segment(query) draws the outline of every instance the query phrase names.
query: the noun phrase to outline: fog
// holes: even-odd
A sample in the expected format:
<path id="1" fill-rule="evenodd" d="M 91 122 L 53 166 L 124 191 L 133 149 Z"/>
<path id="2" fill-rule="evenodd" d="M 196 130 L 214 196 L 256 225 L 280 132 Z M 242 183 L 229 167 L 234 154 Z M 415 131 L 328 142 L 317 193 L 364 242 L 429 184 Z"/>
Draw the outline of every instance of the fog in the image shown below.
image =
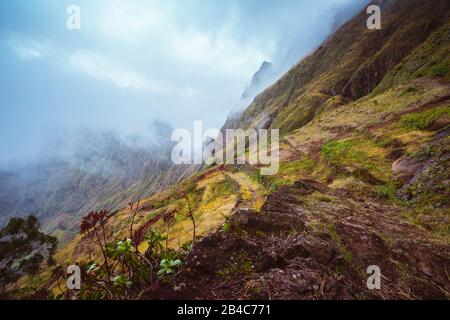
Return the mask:
<path id="1" fill-rule="evenodd" d="M 276 70 L 271 76 L 270 83 L 315 48 L 340 24 L 363 8 L 366 0 L 276 1 L 246 0 L 213 1 L 199 0 L 168 1 L 126 0 L 75 0 L 71 1 L 33 0 L 26 1 L 4 0 L 0 2 L 0 133 L 0 166 L 16 166 L 45 158 L 71 154 L 72 139 L 83 132 L 110 133 L 129 144 L 131 140 L 140 146 L 158 142 L 153 131 L 162 128 L 151 124 L 156 120 L 176 128 L 192 129 L 194 120 L 203 120 L 205 128 L 220 128 L 229 112 L 239 104 L 241 95 L 263 62 L 270 61 Z M 81 29 L 69 31 L 66 26 L 67 15 L 66 9 L 69 4 L 77 4 L 81 9 Z"/>

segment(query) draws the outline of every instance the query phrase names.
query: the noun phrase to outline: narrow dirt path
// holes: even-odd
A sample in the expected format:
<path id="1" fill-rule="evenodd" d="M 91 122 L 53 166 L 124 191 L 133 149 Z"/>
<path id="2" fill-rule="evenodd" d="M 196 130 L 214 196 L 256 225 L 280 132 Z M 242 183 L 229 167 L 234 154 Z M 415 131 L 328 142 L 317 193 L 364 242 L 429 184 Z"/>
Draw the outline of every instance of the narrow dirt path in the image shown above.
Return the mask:
<path id="1" fill-rule="evenodd" d="M 228 177 L 235 181 L 239 186 L 242 199 L 242 203 L 239 208 L 246 209 L 253 209 L 259 211 L 264 203 L 265 198 L 264 193 L 264 188 L 259 184 L 253 180 L 246 174 L 242 172 L 225 172 L 224 174 Z"/>

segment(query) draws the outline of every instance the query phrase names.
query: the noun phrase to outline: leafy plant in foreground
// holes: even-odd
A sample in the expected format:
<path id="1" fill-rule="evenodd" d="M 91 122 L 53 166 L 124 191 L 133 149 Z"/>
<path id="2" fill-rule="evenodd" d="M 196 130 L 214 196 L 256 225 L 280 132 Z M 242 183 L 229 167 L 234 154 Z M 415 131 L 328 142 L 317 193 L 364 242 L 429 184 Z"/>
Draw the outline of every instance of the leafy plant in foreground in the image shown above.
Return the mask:
<path id="1" fill-rule="evenodd" d="M 148 244 L 148 248 L 146 252 L 146 256 L 149 257 L 156 257 L 161 256 L 164 250 L 164 245 L 163 247 L 162 242 L 167 240 L 167 236 L 162 236 L 160 232 L 159 231 L 149 230 L 146 235 L 145 238 Z"/>
<path id="2" fill-rule="evenodd" d="M 166 259 L 162 259 L 160 263 L 160 268 L 157 274 L 160 277 L 174 273 L 179 265 L 181 265 L 181 260 L 177 259 L 176 260 Z"/>
<path id="3" fill-rule="evenodd" d="M 103 264 L 93 261 L 81 264 L 83 284 L 82 289 L 77 295 L 80 299 L 128 299 L 139 296 L 140 292 L 152 286 L 154 282 L 163 276 L 174 274 L 177 267 L 182 262 L 177 258 L 181 255 L 173 250 L 165 249 L 161 242 L 166 241 L 167 247 L 167 237 L 162 236 L 160 232 L 151 230 L 145 236 L 149 246 L 144 255 L 139 251 L 136 243 L 129 239 L 108 242 L 106 227 L 109 213 L 104 210 L 100 212 L 90 212 L 82 221 L 81 233 L 86 234 L 92 242 L 100 248 L 103 256 Z M 168 233 L 175 219 L 173 211 L 169 211 L 164 218 L 165 223 L 168 228 Z M 133 237 L 133 231 L 134 217 L 130 225 L 130 236 Z M 135 206 L 134 218 L 139 206 Z"/>

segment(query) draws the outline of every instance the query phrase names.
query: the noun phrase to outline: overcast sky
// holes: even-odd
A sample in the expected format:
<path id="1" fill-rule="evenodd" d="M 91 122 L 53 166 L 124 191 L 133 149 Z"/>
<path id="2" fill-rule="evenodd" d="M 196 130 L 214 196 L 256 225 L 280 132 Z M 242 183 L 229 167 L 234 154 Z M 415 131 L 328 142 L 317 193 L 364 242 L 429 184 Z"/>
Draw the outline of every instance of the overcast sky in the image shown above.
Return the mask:
<path id="1" fill-rule="evenodd" d="M 192 128 L 194 120 L 203 120 L 206 127 L 217 128 L 222 125 L 229 111 L 237 104 L 241 94 L 253 75 L 265 60 L 286 68 L 314 49 L 331 31 L 335 25 L 337 16 L 349 17 L 364 7 L 365 0 L 295 0 L 289 1 L 239 0 L 70 0 L 0 0 L 0 161 L 33 157 L 58 133 L 83 127 L 115 131 L 125 135 L 146 132 L 154 119 L 166 121 L 176 128 Z M 70 31 L 66 28 L 67 8 L 71 3 L 81 7 L 81 30 Z"/>

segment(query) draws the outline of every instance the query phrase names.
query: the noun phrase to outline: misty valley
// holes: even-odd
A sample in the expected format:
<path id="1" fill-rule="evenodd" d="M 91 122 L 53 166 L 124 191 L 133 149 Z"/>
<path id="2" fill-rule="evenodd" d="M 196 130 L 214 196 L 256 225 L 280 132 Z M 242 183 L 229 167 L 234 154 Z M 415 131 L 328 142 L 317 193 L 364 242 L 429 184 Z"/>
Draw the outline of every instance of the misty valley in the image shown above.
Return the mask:
<path id="1" fill-rule="evenodd" d="M 150 300 L 149 313 L 161 309 L 167 317 L 278 316 L 293 306 L 301 313 L 305 300 L 448 300 L 450 296 L 450 212 L 450 4 L 448 0 L 263 1 L 164 1 L 160 0 L 74 1 L 73 5 L 46 0 L 33 1 L 26 5 L 7 0 L 0 2 L 0 151 L 0 301 L 21 300 L 115 300 L 127 312 L 123 300 Z M 314 308 L 316 313 L 334 308 Z"/>

